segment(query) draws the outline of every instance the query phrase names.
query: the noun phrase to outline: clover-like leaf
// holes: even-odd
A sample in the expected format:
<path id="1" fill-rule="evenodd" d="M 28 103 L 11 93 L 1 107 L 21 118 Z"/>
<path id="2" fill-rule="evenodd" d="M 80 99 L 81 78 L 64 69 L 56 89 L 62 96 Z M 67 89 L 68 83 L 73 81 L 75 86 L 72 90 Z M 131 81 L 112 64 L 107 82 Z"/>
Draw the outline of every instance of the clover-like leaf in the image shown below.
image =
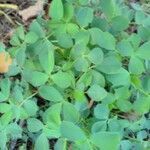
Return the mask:
<path id="1" fill-rule="evenodd" d="M 106 97 L 107 95 L 107 94 L 106 90 L 98 85 L 94 84 L 96 85 L 93 85 L 89 88 L 87 92 L 90 98 L 95 101 L 100 101 Z"/>
<path id="2" fill-rule="evenodd" d="M 40 87 L 38 91 L 39 91 L 40 96 L 49 101 L 60 102 L 58 101 L 63 101 L 64 100 L 62 95 L 61 94 L 57 89 L 52 86 L 46 85 L 44 85 Z"/>

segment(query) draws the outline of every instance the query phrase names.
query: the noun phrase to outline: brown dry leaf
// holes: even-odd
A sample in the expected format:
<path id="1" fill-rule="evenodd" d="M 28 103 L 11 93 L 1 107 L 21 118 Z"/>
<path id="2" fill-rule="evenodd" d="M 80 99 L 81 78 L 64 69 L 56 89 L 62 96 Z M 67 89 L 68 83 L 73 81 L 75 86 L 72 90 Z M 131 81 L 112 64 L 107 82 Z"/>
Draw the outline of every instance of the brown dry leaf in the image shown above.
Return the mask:
<path id="1" fill-rule="evenodd" d="M 23 20 L 26 21 L 31 18 L 36 16 L 42 12 L 43 8 L 44 0 L 36 0 L 38 1 L 34 4 L 36 5 L 31 6 L 26 9 L 19 11 L 19 15 L 21 15 Z"/>
<path id="2" fill-rule="evenodd" d="M 9 54 L 10 53 L 4 52 L 6 51 L 2 51 L 1 53 L 0 51 L 0 73 L 4 73 L 8 72 L 9 67 L 12 63 L 12 60 Z"/>

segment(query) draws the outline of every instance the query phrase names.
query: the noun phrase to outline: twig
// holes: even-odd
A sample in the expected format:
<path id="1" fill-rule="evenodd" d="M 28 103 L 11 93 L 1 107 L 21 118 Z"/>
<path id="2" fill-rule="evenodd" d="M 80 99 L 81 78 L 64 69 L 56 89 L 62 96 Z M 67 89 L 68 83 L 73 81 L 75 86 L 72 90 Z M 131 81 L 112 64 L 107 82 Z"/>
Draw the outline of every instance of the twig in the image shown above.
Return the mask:
<path id="1" fill-rule="evenodd" d="M 13 4 L 0 4 L 0 8 L 7 9 L 5 8 L 11 9 L 18 10 L 18 6 Z"/>
<path id="2" fill-rule="evenodd" d="M 39 92 L 36 92 L 34 93 L 28 97 L 19 104 L 19 108 L 20 107 L 27 101 L 37 94 Z"/>
<path id="3" fill-rule="evenodd" d="M 90 101 L 88 105 L 89 110 L 92 106 L 93 106 L 94 102 L 95 101 L 91 100 Z"/>
<path id="4" fill-rule="evenodd" d="M 4 15 L 9 22 L 14 25 L 15 24 L 12 20 L 5 12 L 0 10 L 0 15 Z"/>

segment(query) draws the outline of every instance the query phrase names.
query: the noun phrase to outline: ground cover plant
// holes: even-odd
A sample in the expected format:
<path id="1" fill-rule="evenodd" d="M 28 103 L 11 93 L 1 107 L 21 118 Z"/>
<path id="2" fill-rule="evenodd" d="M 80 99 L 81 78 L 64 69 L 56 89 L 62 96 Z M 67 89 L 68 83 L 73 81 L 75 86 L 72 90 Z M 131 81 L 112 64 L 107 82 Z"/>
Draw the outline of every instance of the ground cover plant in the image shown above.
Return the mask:
<path id="1" fill-rule="evenodd" d="M 19 26 L 11 38 L 7 49 L 4 44 L 0 43 L 0 148 L 1 150 L 10 149 L 16 149 L 23 150 L 27 149 L 44 150 L 54 149 L 55 150 L 150 150 L 150 145 L 149 141 L 150 135 L 150 116 L 149 112 L 150 108 L 150 15 L 148 9 L 144 9 L 139 3 L 130 3 L 125 0 L 53 0 L 50 5 L 49 12 L 49 19 L 44 19 L 40 15 L 32 22 L 27 30 L 23 26 Z M 145 1 L 145 6 L 150 6 L 149 1 Z"/>

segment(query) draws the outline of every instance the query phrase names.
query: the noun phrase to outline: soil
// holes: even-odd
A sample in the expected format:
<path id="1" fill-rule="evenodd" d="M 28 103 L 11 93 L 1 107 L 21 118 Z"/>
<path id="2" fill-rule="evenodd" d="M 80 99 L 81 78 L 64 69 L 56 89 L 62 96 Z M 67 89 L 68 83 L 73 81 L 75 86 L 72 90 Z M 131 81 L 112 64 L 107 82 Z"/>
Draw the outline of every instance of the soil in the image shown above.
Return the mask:
<path id="1" fill-rule="evenodd" d="M 0 9 L 2 11 L 6 14 L 6 15 L 4 15 L 0 14 L 0 41 L 5 42 L 3 43 L 7 43 L 12 32 L 14 28 L 15 28 L 19 25 L 17 24 L 23 24 L 23 20 L 22 20 L 21 16 L 18 15 L 18 11 L 10 9 Z M 20 11 L 21 10 L 24 9 L 30 6 L 35 3 L 35 0 L 0 0 L 0 4 L 14 4 L 18 6 Z M 5 16 L 7 15 L 7 17 Z"/>

